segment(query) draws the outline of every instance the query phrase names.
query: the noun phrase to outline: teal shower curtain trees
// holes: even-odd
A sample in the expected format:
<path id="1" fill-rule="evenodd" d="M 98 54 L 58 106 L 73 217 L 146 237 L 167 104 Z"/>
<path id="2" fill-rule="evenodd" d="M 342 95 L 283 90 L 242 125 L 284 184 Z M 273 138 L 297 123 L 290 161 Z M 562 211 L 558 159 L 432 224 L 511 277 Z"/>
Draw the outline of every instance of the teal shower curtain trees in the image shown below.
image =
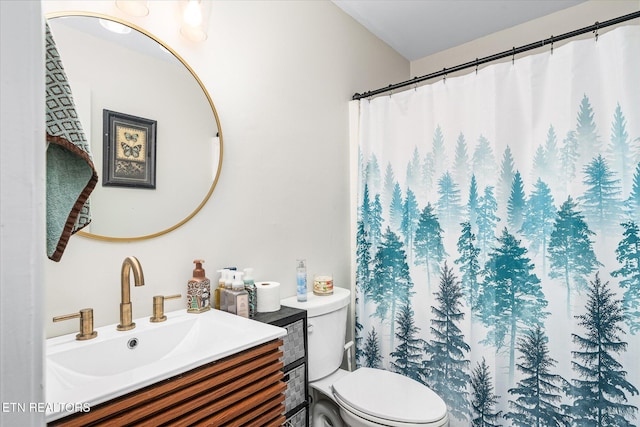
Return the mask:
<path id="1" fill-rule="evenodd" d="M 393 370 L 427 384 L 448 403 L 454 425 L 568 425 L 627 426 L 638 425 L 640 374 L 637 358 L 640 348 L 640 93 L 636 84 L 640 69 L 640 26 L 620 27 L 594 40 L 575 41 L 552 51 L 486 67 L 478 72 L 388 96 L 358 101 L 358 164 L 356 251 L 356 356 L 358 365 Z"/>

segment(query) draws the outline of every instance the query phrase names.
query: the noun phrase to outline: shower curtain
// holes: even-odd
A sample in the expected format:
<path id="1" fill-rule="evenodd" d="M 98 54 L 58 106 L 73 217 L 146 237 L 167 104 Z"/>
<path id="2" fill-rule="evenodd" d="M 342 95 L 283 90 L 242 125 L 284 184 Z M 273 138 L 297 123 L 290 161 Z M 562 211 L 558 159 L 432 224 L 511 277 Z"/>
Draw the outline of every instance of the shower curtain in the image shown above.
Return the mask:
<path id="1" fill-rule="evenodd" d="M 352 103 L 352 151 L 357 155 L 354 237 L 356 364 L 394 371 L 424 383 L 441 396 L 449 408 L 452 426 L 627 426 L 638 425 L 640 363 L 640 25 L 620 27 L 605 34 L 478 70 L 461 77 L 445 78 L 425 86 Z"/>

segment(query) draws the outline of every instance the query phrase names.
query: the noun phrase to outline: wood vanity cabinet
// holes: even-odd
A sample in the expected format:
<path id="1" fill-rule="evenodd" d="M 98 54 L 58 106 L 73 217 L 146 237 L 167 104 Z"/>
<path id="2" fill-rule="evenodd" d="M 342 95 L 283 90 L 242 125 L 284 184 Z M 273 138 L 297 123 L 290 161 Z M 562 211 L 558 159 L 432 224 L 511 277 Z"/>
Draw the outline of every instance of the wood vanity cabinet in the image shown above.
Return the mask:
<path id="1" fill-rule="evenodd" d="M 279 311 L 268 313 L 257 313 L 253 319 L 287 329 L 287 334 L 283 339 L 283 364 L 284 380 L 288 386 L 285 392 L 285 403 L 286 427 L 309 427 L 308 367 L 307 318 L 306 310 L 282 306 Z"/>
<path id="2" fill-rule="evenodd" d="M 89 412 L 74 414 L 47 424 L 51 426 L 121 426 L 130 425 L 155 427 L 161 425 L 190 426 L 282 426 L 285 421 L 285 388 L 282 357 L 283 340 L 279 339 L 266 343 L 162 381 L 93 407 Z"/>

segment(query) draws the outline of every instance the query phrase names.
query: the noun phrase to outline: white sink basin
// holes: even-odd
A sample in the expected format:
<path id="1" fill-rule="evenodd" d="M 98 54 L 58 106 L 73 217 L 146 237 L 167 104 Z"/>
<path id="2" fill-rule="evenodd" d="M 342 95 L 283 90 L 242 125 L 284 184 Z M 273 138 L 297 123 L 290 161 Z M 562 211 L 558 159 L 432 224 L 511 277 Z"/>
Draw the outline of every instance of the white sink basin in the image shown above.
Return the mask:
<path id="1" fill-rule="evenodd" d="M 73 334 L 48 339 L 46 343 L 46 386 L 47 422 L 111 399 L 186 371 L 280 337 L 286 334 L 285 329 L 215 310 L 194 314 L 181 310 L 167 313 L 167 322 L 151 323 L 148 317 L 135 320 L 136 328 L 128 331 L 117 331 L 115 324 L 97 328 L 98 335 L 95 339 L 78 342 Z"/>

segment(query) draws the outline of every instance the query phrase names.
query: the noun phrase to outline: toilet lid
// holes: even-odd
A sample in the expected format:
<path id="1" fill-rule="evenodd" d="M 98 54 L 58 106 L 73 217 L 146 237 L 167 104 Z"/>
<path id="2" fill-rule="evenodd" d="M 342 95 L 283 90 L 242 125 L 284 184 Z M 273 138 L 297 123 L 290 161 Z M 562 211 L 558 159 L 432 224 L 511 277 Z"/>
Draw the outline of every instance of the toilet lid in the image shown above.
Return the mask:
<path id="1" fill-rule="evenodd" d="M 424 424 L 432 423 L 443 419 L 447 414 L 446 404 L 439 396 L 426 386 L 405 376 L 387 371 L 369 368 L 360 368 L 350 374 L 343 377 L 333 384 L 333 391 L 338 398 L 357 410 L 375 417 L 392 421 L 405 423 Z"/>

